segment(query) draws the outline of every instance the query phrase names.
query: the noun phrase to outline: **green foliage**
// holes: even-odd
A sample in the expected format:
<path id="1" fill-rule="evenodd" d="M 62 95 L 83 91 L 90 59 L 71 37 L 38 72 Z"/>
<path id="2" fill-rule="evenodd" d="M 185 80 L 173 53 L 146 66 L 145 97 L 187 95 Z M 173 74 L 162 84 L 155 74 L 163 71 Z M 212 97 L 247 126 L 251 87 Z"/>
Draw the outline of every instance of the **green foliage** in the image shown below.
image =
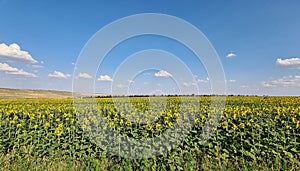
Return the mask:
<path id="1" fill-rule="evenodd" d="M 42 99 L 20 100 L 0 100 L 0 170 L 123 170 L 127 171 L 134 170 L 235 170 L 239 169 L 246 170 L 300 170 L 300 97 L 227 97 L 226 105 L 222 115 L 213 115 L 221 111 L 210 112 L 211 97 L 186 97 L 188 102 L 182 101 L 181 97 L 145 97 L 133 97 L 128 104 L 125 98 L 112 99 L 108 98 L 97 99 L 95 108 L 89 106 L 89 99 L 79 99 L 76 103 L 81 103 L 75 107 L 72 99 Z M 131 138 L 142 139 L 156 137 L 163 134 L 167 129 L 172 129 L 175 124 L 193 123 L 190 130 L 184 128 L 180 129 L 178 135 L 189 133 L 186 137 L 174 136 L 161 137 L 170 141 L 154 145 L 148 150 L 162 152 L 169 148 L 168 152 L 152 158 L 130 159 L 116 156 L 97 146 L 92 139 L 98 138 L 102 141 L 108 141 L 110 136 L 96 137 L 97 133 L 97 125 L 101 125 L 101 129 L 112 129 L 119 132 L 123 135 Z M 219 118 L 220 122 L 212 137 L 203 143 L 201 134 L 206 123 L 210 124 L 211 115 Z M 124 144 L 124 151 L 130 153 L 131 149 L 126 149 Z M 172 144 L 179 144 L 172 149 Z"/>

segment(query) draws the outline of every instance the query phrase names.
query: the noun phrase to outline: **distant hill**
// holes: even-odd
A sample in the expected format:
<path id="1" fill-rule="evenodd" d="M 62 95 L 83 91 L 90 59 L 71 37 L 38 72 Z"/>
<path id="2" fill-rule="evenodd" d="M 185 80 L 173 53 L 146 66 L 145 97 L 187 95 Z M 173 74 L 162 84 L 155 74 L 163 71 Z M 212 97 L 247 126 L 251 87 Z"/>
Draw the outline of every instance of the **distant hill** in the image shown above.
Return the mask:
<path id="1" fill-rule="evenodd" d="M 0 99 L 10 99 L 29 98 L 68 98 L 72 97 L 72 92 L 61 91 L 49 90 L 30 90 L 14 89 L 4 88 L 0 88 Z"/>
<path id="2" fill-rule="evenodd" d="M 38 98 L 72 98 L 72 92 L 65 91 L 49 90 L 33 90 L 19 89 L 1 88 L 0 89 L 0 99 L 11 99 Z M 95 97 L 108 96 L 105 94 L 85 94 L 75 93 L 75 96 L 78 97 Z"/>

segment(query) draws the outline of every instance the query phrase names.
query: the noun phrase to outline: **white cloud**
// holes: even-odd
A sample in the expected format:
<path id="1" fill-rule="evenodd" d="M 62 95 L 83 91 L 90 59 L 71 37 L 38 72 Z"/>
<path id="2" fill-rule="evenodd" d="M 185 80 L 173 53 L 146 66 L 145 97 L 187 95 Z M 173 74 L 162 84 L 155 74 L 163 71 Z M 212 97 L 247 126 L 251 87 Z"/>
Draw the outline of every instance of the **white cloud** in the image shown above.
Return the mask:
<path id="1" fill-rule="evenodd" d="M 249 86 L 247 85 L 242 85 L 239 87 L 244 88 L 249 88 Z"/>
<path id="2" fill-rule="evenodd" d="M 15 75 L 19 75 L 27 77 L 37 77 L 35 74 L 27 72 L 21 69 L 21 70 L 16 71 L 12 72 L 8 72 L 7 74 Z"/>
<path id="3" fill-rule="evenodd" d="M 163 77 L 167 78 L 168 77 L 172 77 L 172 75 L 166 71 L 162 70 L 161 70 L 153 75 L 157 76 L 155 77 Z"/>
<path id="4" fill-rule="evenodd" d="M 266 88 L 270 88 L 275 87 L 277 86 L 270 83 L 264 82 L 262 82 L 262 86 Z"/>
<path id="5" fill-rule="evenodd" d="M 18 71 L 18 69 L 16 68 L 14 68 L 5 63 L 0 63 L 0 71 L 6 71 L 11 72 Z"/>
<path id="6" fill-rule="evenodd" d="M 130 83 L 134 83 L 134 81 L 132 80 L 126 80 Z"/>
<path id="7" fill-rule="evenodd" d="M 226 80 L 226 82 L 231 83 L 235 83 L 237 81 L 235 80 Z"/>
<path id="8" fill-rule="evenodd" d="M 229 58 L 236 57 L 237 55 L 231 52 L 227 54 L 226 57 Z"/>
<path id="9" fill-rule="evenodd" d="M 44 66 L 40 65 L 32 65 L 33 68 L 44 68 Z"/>
<path id="10" fill-rule="evenodd" d="M 127 88 L 129 86 L 122 84 L 117 84 L 116 87 L 119 88 Z"/>
<path id="11" fill-rule="evenodd" d="M 197 82 L 200 83 L 208 83 L 209 79 L 207 76 L 206 79 L 198 79 Z"/>
<path id="12" fill-rule="evenodd" d="M 200 83 L 209 83 L 207 82 L 209 81 L 205 80 L 198 79 L 197 82 Z"/>
<path id="13" fill-rule="evenodd" d="M 54 72 L 49 74 L 48 76 L 50 77 L 61 78 L 66 78 L 64 79 L 71 77 L 71 75 L 69 74 L 65 74 L 59 71 L 54 71 Z"/>
<path id="14" fill-rule="evenodd" d="M 197 84 L 193 82 L 185 82 L 182 84 L 186 87 L 196 86 Z"/>
<path id="15" fill-rule="evenodd" d="M 86 73 L 79 73 L 77 77 L 77 78 L 81 78 L 90 79 L 93 77 Z"/>
<path id="16" fill-rule="evenodd" d="M 0 63 L 0 71 L 5 71 L 6 74 L 15 75 L 19 75 L 27 77 L 38 77 L 35 74 L 27 72 L 22 69 L 20 69 L 12 67 L 5 63 Z"/>
<path id="17" fill-rule="evenodd" d="M 158 89 L 152 91 L 148 94 L 153 95 L 161 95 L 165 94 L 162 90 Z"/>
<path id="18" fill-rule="evenodd" d="M 113 81 L 113 80 L 110 76 L 106 75 L 99 75 L 101 76 L 97 79 L 100 81 Z"/>
<path id="19" fill-rule="evenodd" d="M 262 82 L 262 86 L 267 88 L 274 87 L 286 87 L 284 88 L 289 87 L 300 87 L 300 76 L 285 76 L 283 77 L 272 81 L 266 82 Z"/>
<path id="20" fill-rule="evenodd" d="M 279 58 L 276 60 L 276 64 L 279 66 L 280 66 L 292 69 L 300 69 L 300 58 L 295 58 L 283 59 Z"/>
<path id="21" fill-rule="evenodd" d="M 2 43 L 1 45 L 0 43 L 0 58 L 4 58 L 10 60 L 19 61 L 23 61 L 33 63 L 39 63 L 34 59 L 33 59 L 31 55 L 27 51 L 21 50 L 20 46 L 14 43 L 8 46 L 6 44 Z"/>

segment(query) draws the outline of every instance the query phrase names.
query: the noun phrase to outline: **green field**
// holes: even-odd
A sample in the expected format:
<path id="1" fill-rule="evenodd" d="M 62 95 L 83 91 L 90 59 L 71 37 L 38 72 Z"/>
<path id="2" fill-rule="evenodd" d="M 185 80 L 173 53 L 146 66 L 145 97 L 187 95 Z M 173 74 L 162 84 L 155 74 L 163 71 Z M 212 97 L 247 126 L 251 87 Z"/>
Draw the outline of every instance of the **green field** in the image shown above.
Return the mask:
<path id="1" fill-rule="evenodd" d="M 89 105 L 92 99 L 77 99 L 74 104 L 73 99 L 36 99 L 0 100 L 0 170 L 7 170 L 238 170 L 300 170 L 300 97 L 226 97 L 226 102 L 221 115 L 219 109 L 214 109 L 211 104 L 212 97 L 157 97 L 101 98 L 96 99 L 93 108 Z M 149 145 L 149 151 L 139 151 L 139 145 L 128 147 L 121 141 L 117 142 L 122 149 L 119 155 L 111 153 L 110 140 L 110 135 L 100 135 L 101 131 L 112 130 L 132 139 L 148 139 L 160 137 L 159 142 Z M 203 141 L 202 133 L 207 123 L 213 129 L 214 133 L 207 141 Z M 150 153 L 156 152 L 161 155 L 151 157 L 131 159 L 125 156 L 137 155 L 146 156 Z M 178 133 L 175 137 L 169 136 L 162 136 L 166 131 L 178 128 Z M 93 142 L 101 142 L 108 145 L 102 149 Z M 219 125 L 212 121 L 217 118 Z M 172 148 L 172 143 L 177 145 Z"/>

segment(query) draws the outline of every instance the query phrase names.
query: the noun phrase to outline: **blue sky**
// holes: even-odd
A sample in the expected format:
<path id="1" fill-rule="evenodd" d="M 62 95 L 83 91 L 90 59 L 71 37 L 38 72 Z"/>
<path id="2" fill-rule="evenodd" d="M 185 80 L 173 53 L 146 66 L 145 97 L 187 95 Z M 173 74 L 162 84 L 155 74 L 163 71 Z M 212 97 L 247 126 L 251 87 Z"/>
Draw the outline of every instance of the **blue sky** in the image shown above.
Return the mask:
<path id="1" fill-rule="evenodd" d="M 238 94 L 299 95 L 300 85 L 300 30 L 300 10 L 299 12 L 300 2 L 296 0 L 287 1 L 275 0 L 260 1 L 256 0 L 246 1 L 233 0 L 221 1 L 186 1 L 170 0 L 158 1 L 154 0 L 140 1 L 135 0 L 123 1 L 90 1 L 82 3 L 84 1 L 66 1 L 62 2 L 42 1 L 0 0 L 0 87 L 28 89 L 48 89 L 72 91 L 72 81 L 75 64 L 82 49 L 89 39 L 101 28 L 118 19 L 131 15 L 143 13 L 159 13 L 171 15 L 187 21 L 202 31 L 214 47 L 220 58 L 225 73 L 227 86 L 227 94 Z M 183 86 L 188 87 L 198 86 L 200 94 L 210 94 L 210 82 L 204 67 L 188 49 L 176 41 L 162 37 L 145 35 L 133 38 L 120 44 L 111 51 L 100 66 L 96 76 L 90 75 L 95 81 L 95 91 L 99 93 L 110 93 L 110 87 L 115 80 L 113 77 L 119 65 L 129 56 L 139 51 L 147 49 L 161 49 L 177 55 L 189 68 L 193 74 L 196 82 L 180 82 Z M 130 85 L 129 90 L 130 94 L 172 94 L 179 93 L 178 82 L 172 78 L 172 73 L 164 70 L 146 70 L 138 74 L 134 79 L 128 78 L 128 82 L 119 83 L 115 86 L 121 90 L 115 93 L 121 93 Z M 90 77 L 82 73 L 81 77 Z M 80 77 L 74 75 L 75 79 Z"/>

